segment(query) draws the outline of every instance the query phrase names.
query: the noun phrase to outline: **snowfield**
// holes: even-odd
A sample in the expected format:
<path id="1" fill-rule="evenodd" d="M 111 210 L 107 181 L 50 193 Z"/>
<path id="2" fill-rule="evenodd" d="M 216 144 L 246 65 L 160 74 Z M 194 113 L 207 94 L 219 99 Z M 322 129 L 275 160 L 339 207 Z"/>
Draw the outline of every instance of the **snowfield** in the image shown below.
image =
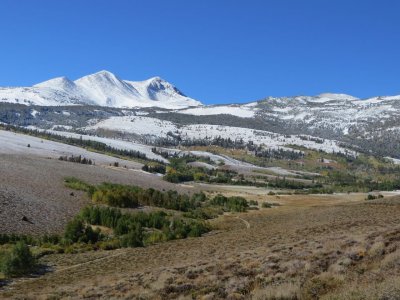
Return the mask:
<path id="1" fill-rule="evenodd" d="M 396 165 L 400 165 L 400 159 L 398 159 L 390 157 L 383 157 L 386 159 L 390 161 L 394 164 Z"/>
<path id="2" fill-rule="evenodd" d="M 288 98 L 276 98 L 270 97 L 257 103 L 259 109 L 257 116 L 266 119 L 276 119 L 297 124 L 304 125 L 311 129 L 339 131 L 345 135 L 349 134 L 351 130 L 356 128 L 359 130 L 364 128 L 371 124 L 378 126 L 384 125 L 386 121 L 393 122 L 393 120 L 400 118 L 400 96 L 376 97 L 362 100 L 349 95 L 339 94 L 323 94 L 313 97 L 303 96 Z"/>
<path id="3" fill-rule="evenodd" d="M 90 135 L 83 135 L 75 133 L 59 131 L 50 130 L 46 130 L 46 132 L 67 137 L 77 138 L 81 138 L 84 140 L 91 140 L 100 142 L 104 143 L 109 146 L 117 149 L 130 150 L 137 151 L 146 155 L 147 158 L 164 162 L 169 164 L 169 161 L 161 156 L 152 152 L 152 149 L 154 146 L 145 145 L 133 142 L 114 139 L 106 138 Z M 183 155 L 193 154 L 193 155 L 201 157 L 209 157 L 214 161 L 218 163 L 222 161 L 225 165 L 234 166 L 239 166 L 256 167 L 252 165 L 244 162 L 242 162 L 226 156 L 220 155 L 216 155 L 208 152 L 202 151 L 182 151 L 178 149 L 168 148 L 162 148 L 156 147 L 164 151 L 172 153 L 177 153 Z M 21 143 L 19 144 L 25 149 L 27 144 Z M 66 145 L 66 146 L 75 148 L 80 149 L 80 148 Z M 30 129 L 40 129 L 34 127 L 30 127 Z M 7 152 L 11 151 L 7 148 Z"/>
<path id="4" fill-rule="evenodd" d="M 50 130 L 46 130 L 46 132 L 63 136 L 68 137 L 77 138 L 81 138 L 84 140 L 91 140 L 101 142 L 109 146 L 117 149 L 137 151 L 146 155 L 146 157 L 150 159 L 162 161 L 167 163 L 168 161 L 161 156 L 152 152 L 151 149 L 153 147 L 137 143 L 115 139 L 106 138 L 95 136 L 83 135 L 75 133 L 59 131 Z"/>
<path id="5" fill-rule="evenodd" d="M 199 116 L 208 115 L 228 114 L 244 118 L 249 118 L 254 117 L 257 110 L 253 105 L 227 105 L 223 106 L 205 106 L 193 108 L 182 110 L 176 111 L 179 113 Z"/>
<path id="6" fill-rule="evenodd" d="M 131 161 L 124 160 L 97 153 L 88 151 L 82 148 L 60 143 L 42 139 L 36 137 L 15 133 L 8 131 L 0 130 L 0 154 L 29 154 L 34 156 L 55 158 L 57 159 L 61 156 L 80 156 L 93 160 L 97 165 L 102 164 L 108 165 L 117 162 L 130 168 L 141 169 L 142 164 Z"/>
<path id="7" fill-rule="evenodd" d="M 293 135 L 289 137 L 283 135 L 261 130 L 255 130 L 246 128 L 216 125 L 198 124 L 179 126 L 171 122 L 149 117 L 141 116 L 130 116 L 128 117 L 112 117 L 100 122 L 95 125 L 82 128 L 86 130 L 95 130 L 100 128 L 129 133 L 135 133 L 143 136 L 166 137 L 169 132 L 176 135 L 180 135 L 182 139 L 199 139 L 214 138 L 218 137 L 236 139 L 243 139 L 244 142 L 252 141 L 256 144 L 265 146 L 267 148 L 280 148 L 284 147 L 288 148 L 291 145 L 303 146 L 307 148 L 324 151 L 329 153 L 336 152 L 348 153 L 356 156 L 356 152 L 348 150 L 340 146 L 338 142 L 333 140 L 324 140 L 322 144 L 311 140 L 303 140 L 310 137 L 304 136 L 303 139 L 298 136 Z"/>

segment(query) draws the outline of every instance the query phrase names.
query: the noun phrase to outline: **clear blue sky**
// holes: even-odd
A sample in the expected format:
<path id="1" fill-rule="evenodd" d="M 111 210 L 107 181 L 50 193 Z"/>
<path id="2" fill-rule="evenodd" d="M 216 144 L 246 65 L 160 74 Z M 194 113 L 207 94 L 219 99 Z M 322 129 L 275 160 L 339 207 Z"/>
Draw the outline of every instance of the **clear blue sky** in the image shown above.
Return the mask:
<path id="1" fill-rule="evenodd" d="M 360 97 L 400 94 L 400 1 L 394 0 L 174 0 L 34 0 L 0 0 L 0 86 L 12 86 L 31 85 L 58 76 L 66 76 L 73 79 L 104 69 L 111 71 L 123 79 L 140 80 L 157 75 L 173 83 L 187 95 L 207 103 L 247 102 L 268 96 L 313 95 L 325 92 L 347 93 Z"/>

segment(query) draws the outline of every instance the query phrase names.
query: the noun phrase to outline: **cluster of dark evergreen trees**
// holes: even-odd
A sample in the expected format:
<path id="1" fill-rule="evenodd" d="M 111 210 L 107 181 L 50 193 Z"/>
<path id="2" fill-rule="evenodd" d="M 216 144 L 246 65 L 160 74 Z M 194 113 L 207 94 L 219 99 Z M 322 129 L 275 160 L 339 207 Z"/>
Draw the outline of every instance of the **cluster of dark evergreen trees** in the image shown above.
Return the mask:
<path id="1" fill-rule="evenodd" d="M 76 163 L 85 164 L 91 165 L 95 163 L 90 159 L 85 158 L 80 155 L 77 156 L 69 156 L 71 157 L 65 156 L 60 156 L 59 159 L 61 161 L 65 161 L 72 162 Z"/>
<path id="2" fill-rule="evenodd" d="M 300 159 L 304 157 L 304 153 L 299 151 L 282 149 L 283 148 L 278 148 L 280 149 L 276 149 L 258 150 L 260 149 L 255 150 L 255 156 L 270 159 L 275 159 L 279 160 L 283 159 L 290 160 L 295 160 Z"/>
<path id="3" fill-rule="evenodd" d="M 320 138 L 309 136 L 298 135 L 300 136 L 298 137 L 302 140 L 307 141 L 312 141 L 319 144 L 323 144 L 325 140 Z"/>
<path id="4" fill-rule="evenodd" d="M 186 137 L 182 138 L 178 133 L 167 132 L 167 137 L 160 137 L 154 140 L 146 140 L 143 142 L 158 146 L 169 147 L 183 146 L 187 147 L 196 146 L 219 146 L 224 148 L 237 149 L 252 149 L 253 145 L 254 145 L 252 141 L 245 143 L 242 138 L 239 139 L 223 138 L 220 136 L 212 138 L 208 137 L 202 139 L 190 138 Z"/>
<path id="5" fill-rule="evenodd" d="M 162 164 L 156 163 L 147 163 L 149 164 L 145 164 L 142 168 L 142 170 L 148 172 L 152 173 L 156 173 L 165 174 L 166 172 L 166 166 Z"/>

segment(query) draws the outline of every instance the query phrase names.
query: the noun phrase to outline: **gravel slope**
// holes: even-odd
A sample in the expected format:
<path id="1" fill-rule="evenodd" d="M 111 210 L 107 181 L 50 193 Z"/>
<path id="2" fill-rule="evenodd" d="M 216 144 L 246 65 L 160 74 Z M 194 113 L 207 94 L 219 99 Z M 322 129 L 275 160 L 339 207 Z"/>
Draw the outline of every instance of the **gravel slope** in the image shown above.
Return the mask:
<path id="1" fill-rule="evenodd" d="M 91 183 L 111 182 L 137 185 L 143 187 L 151 187 L 162 190 L 172 189 L 190 193 L 205 188 L 198 185 L 188 185 L 184 184 L 176 185 L 162 180 L 159 176 L 141 171 L 142 164 L 136 162 L 123 160 L 97 153 L 90 152 L 85 149 L 21 134 L 0 130 L 0 233 L 49 233 L 62 231 L 67 221 L 75 215 L 89 201 L 79 192 L 73 191 L 74 195 L 69 195 L 72 191 L 64 187 L 64 177 L 73 176 Z M 62 155 L 81 155 L 95 161 L 96 165 L 92 166 L 61 161 L 57 159 Z M 110 167 L 116 160 L 122 167 L 118 168 Z M 29 221 L 21 220 L 25 216 Z"/>

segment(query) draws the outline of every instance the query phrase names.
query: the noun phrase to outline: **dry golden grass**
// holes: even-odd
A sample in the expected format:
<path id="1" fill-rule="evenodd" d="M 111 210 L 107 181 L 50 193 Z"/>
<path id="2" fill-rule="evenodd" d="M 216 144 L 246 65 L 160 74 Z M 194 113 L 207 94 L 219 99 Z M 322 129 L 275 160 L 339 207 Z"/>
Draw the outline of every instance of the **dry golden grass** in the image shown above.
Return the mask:
<path id="1" fill-rule="evenodd" d="M 252 299 L 398 299 L 400 292 L 398 288 L 400 281 L 400 198 L 366 201 L 360 195 L 301 196 L 281 196 L 282 206 L 239 214 L 225 215 L 211 222 L 218 230 L 199 238 L 172 241 L 144 248 L 124 249 L 112 251 L 101 251 L 77 254 L 55 254 L 43 257 L 41 263 L 53 266 L 54 270 L 40 277 L 17 281 L 0 292 L 0 298 L 89 299 L 105 298 L 144 299 Z M 262 196 L 258 192 L 252 195 L 256 198 Z M 252 225 L 248 228 L 243 220 Z M 236 189 L 233 193 L 240 194 Z"/>

